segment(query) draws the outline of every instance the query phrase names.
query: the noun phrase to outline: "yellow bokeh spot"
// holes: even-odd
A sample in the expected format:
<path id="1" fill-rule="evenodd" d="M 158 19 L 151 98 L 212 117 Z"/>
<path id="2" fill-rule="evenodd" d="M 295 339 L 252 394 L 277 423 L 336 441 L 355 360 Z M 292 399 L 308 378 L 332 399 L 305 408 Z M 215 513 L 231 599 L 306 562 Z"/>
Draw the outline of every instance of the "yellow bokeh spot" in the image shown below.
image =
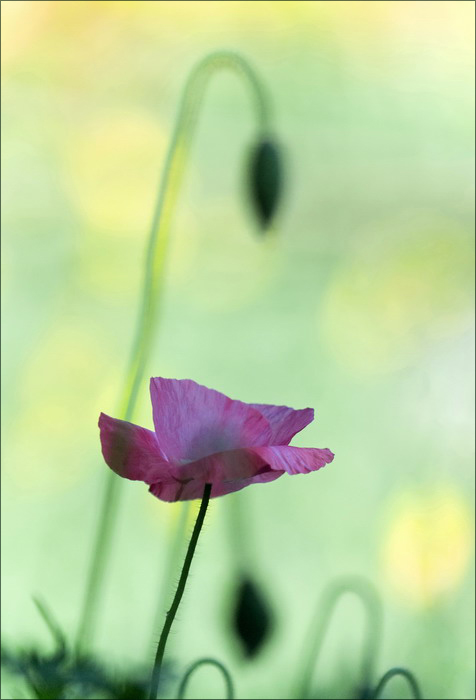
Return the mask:
<path id="1" fill-rule="evenodd" d="M 5 463 L 5 474 L 21 490 L 32 494 L 60 492 L 75 485 L 96 470 L 101 461 L 97 423 L 100 410 L 117 400 L 117 371 L 97 330 L 84 319 L 60 317 L 57 323 L 37 346 L 25 366 L 18 388 L 17 399 L 20 405 L 18 417 L 9 432 L 8 447 L 9 453 Z"/>
<path id="2" fill-rule="evenodd" d="M 23 55 L 30 49 L 32 44 L 44 30 L 50 17 L 52 3 L 42 2 L 35 2 L 24 0 L 4 0 L 1 5 L 2 30 L 1 34 L 2 44 L 2 71 L 3 75 L 7 74 L 10 62 Z"/>
<path id="3" fill-rule="evenodd" d="M 401 598 L 413 606 L 426 607 L 436 602 L 440 597 L 456 588 L 462 580 L 471 559 L 473 544 L 473 522 L 469 507 L 464 497 L 452 487 L 442 485 L 429 491 L 404 493 L 394 502 L 383 542 L 382 561 L 385 578 L 393 591 Z"/>
<path id="4" fill-rule="evenodd" d="M 144 112 L 120 113 L 110 112 L 82 127 L 70 142 L 65 153 L 66 183 L 87 227 L 95 231 L 95 235 L 102 233 L 116 237 L 123 236 L 141 239 L 151 223 L 160 171 L 164 160 L 168 140 L 166 135 L 160 128 L 156 119 Z"/>

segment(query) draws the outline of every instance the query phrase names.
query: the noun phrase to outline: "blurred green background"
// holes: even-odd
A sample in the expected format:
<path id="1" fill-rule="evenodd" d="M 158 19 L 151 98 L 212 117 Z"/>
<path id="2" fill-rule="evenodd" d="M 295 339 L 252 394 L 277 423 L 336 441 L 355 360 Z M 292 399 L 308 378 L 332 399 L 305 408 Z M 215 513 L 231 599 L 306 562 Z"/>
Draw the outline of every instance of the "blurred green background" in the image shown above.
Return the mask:
<path id="1" fill-rule="evenodd" d="M 244 165 L 256 130 L 249 96 L 233 74 L 219 74 L 210 83 L 174 216 L 158 333 L 146 376 L 188 377 L 242 400 L 315 407 L 318 419 L 293 441 L 295 445 L 328 447 L 336 453 L 334 463 L 319 473 L 252 488 L 213 502 L 168 652 L 182 667 L 204 654 L 217 656 L 231 668 L 240 698 L 282 698 L 288 695 L 320 593 L 333 578 L 346 574 L 363 574 L 379 588 L 384 606 L 384 638 L 377 669 L 408 664 L 418 675 L 426 698 L 474 698 L 473 429 L 473 368 L 474 4 L 470 2 L 3 2 L 2 7 L 3 112 L 3 552 L 2 614 L 4 639 L 17 643 L 50 641 L 30 598 L 41 594 L 71 637 L 76 631 L 90 551 L 107 469 L 100 454 L 97 421 L 100 410 L 114 416 L 135 327 L 147 236 L 160 174 L 184 82 L 195 62 L 217 47 L 239 51 L 253 63 L 272 96 L 275 131 L 285 153 L 285 192 L 274 232 L 263 240 L 244 196 Z M 142 484 L 125 483 L 94 648 L 116 664 L 152 661 L 156 596 L 178 507 L 153 499 Z M 256 661 L 244 665 L 237 656 L 223 617 L 235 556 L 229 513 L 233 499 L 241 499 L 254 569 L 279 618 L 275 636 Z M 344 673 L 356 678 L 364 619 L 351 598 L 339 607 L 317 668 L 316 683 L 338 688 Z M 220 697 L 222 685 L 212 671 L 203 670 L 190 685 L 189 697 Z M 146 381 L 136 422 L 152 427 Z M 397 679 L 393 693 L 408 693 Z"/>

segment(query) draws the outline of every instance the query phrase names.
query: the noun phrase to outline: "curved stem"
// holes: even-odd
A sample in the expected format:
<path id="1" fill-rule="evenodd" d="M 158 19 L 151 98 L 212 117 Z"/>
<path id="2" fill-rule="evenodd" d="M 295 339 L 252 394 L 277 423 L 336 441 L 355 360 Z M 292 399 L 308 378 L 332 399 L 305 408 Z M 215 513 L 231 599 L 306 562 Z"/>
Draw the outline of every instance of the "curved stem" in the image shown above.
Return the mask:
<path id="1" fill-rule="evenodd" d="M 412 672 L 404 668 L 399 667 L 395 667 L 388 670 L 382 677 L 376 687 L 372 697 L 376 699 L 378 698 L 385 685 L 395 676 L 399 675 L 406 678 L 411 689 L 414 697 L 417 700 L 421 700 L 422 696 L 418 683 Z"/>
<path id="2" fill-rule="evenodd" d="M 226 686 L 226 692 L 227 700 L 233 700 L 234 696 L 234 689 L 232 679 L 230 673 L 222 663 L 212 658 L 203 658 L 193 663 L 186 672 L 181 681 L 178 692 L 178 700 L 183 700 L 188 682 L 191 676 L 197 668 L 203 665 L 213 665 L 220 670 L 224 678 Z"/>
<path id="3" fill-rule="evenodd" d="M 152 673 L 149 699 L 156 700 L 162 664 L 166 644 L 169 633 L 182 598 L 196 546 L 204 520 L 210 497 L 212 486 L 211 484 L 206 484 L 204 490 L 201 505 L 190 541 L 177 588 L 170 610 L 167 613 L 166 618 L 159 641 Z"/>
<path id="4" fill-rule="evenodd" d="M 127 421 L 132 418 L 155 331 L 157 311 L 159 306 L 164 264 L 168 241 L 168 233 L 173 209 L 178 192 L 199 108 L 207 82 L 215 70 L 226 68 L 235 71 L 245 82 L 250 89 L 260 130 L 265 133 L 269 127 L 269 104 L 262 85 L 253 69 L 240 55 L 224 51 L 210 54 L 197 64 L 190 75 L 183 91 L 174 130 L 165 161 L 158 197 L 152 221 L 146 257 L 144 281 L 139 318 L 128 370 L 120 402 L 120 417 Z M 99 599 L 100 588 L 105 574 L 112 537 L 113 526 L 117 513 L 120 480 L 112 471 L 108 471 L 104 493 L 93 546 L 76 644 L 78 652 L 87 643 L 92 635 Z"/>
<path id="5" fill-rule="evenodd" d="M 209 79 L 216 70 L 226 68 L 236 71 L 246 82 L 250 88 L 255 104 L 260 131 L 267 131 L 269 122 L 269 105 L 262 86 L 250 65 L 240 55 L 230 52 L 217 52 L 209 55 L 199 62 L 190 75 L 184 88 L 175 127 L 167 154 L 149 239 L 140 321 L 132 356 L 131 366 L 125 388 L 122 403 L 124 419 L 128 421 L 134 408 L 152 336 L 152 325 L 150 321 L 154 316 L 158 304 L 160 283 L 167 241 L 167 235 L 172 211 L 179 188 L 187 153 L 196 123 L 199 109 Z"/>
<path id="6" fill-rule="evenodd" d="M 367 626 L 363 649 L 361 668 L 362 686 L 368 685 L 373 673 L 381 635 L 381 604 L 377 593 L 373 587 L 366 579 L 358 577 L 349 577 L 330 584 L 321 597 L 316 616 L 310 630 L 309 640 L 305 647 L 304 661 L 301 667 L 296 686 L 295 698 L 303 699 L 308 698 L 310 693 L 313 673 L 327 631 L 338 601 L 346 593 L 353 593 L 361 601 L 367 616 Z"/>

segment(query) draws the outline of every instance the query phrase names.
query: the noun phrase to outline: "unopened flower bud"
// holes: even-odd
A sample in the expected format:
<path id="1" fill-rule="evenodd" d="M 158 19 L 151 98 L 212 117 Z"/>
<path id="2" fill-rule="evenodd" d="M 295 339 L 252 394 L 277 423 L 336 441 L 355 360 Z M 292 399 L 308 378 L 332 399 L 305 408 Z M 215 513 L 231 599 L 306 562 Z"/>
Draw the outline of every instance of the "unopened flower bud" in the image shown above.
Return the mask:
<path id="1" fill-rule="evenodd" d="M 252 203 L 262 227 L 268 228 L 275 214 L 280 198 L 282 186 L 281 160 L 277 144 L 270 138 L 264 138 L 254 147 L 251 155 L 249 173 L 249 186 Z"/>
<path id="2" fill-rule="evenodd" d="M 241 643 L 245 656 L 250 658 L 256 655 L 267 640 L 274 625 L 273 616 L 270 607 L 258 585 L 248 577 L 243 577 L 238 586 L 232 610 L 232 624 L 236 635 Z"/>

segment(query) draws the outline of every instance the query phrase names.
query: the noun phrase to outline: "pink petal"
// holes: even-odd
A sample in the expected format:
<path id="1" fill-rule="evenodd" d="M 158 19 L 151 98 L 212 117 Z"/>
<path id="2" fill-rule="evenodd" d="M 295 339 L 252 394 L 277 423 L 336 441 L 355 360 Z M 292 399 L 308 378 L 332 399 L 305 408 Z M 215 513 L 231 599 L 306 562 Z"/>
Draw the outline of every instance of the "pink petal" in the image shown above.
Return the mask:
<path id="1" fill-rule="evenodd" d="M 151 486 L 149 490 L 160 499 L 168 501 L 187 500 L 201 498 L 206 483 L 212 483 L 211 497 L 216 497 L 239 490 L 253 483 L 261 483 L 273 480 L 280 477 L 284 472 L 272 471 L 262 458 L 249 449 L 239 449 L 215 454 L 176 468 L 171 473 L 169 478 Z"/>
<path id="2" fill-rule="evenodd" d="M 197 480 L 193 480 L 187 483 L 171 482 L 169 481 L 159 482 L 150 486 L 149 491 L 158 498 L 164 501 L 172 502 L 188 500 L 201 499 L 204 491 L 205 483 Z M 272 471 L 268 471 L 251 478 L 236 480 L 228 482 L 221 482 L 213 483 L 211 497 L 214 498 L 238 491 L 252 484 L 270 482 L 282 476 L 284 472 Z"/>
<path id="3" fill-rule="evenodd" d="M 152 378 L 150 384 L 154 423 L 157 437 L 162 450 L 169 460 L 178 462 L 193 461 L 218 452 L 244 447 L 269 444 L 271 437 L 271 429 L 267 420 L 256 409 L 245 403 L 231 399 L 221 393 L 198 384 L 191 380 L 181 380 L 158 378 Z"/>
<path id="4" fill-rule="evenodd" d="M 142 480 L 149 484 L 153 483 L 162 478 L 168 476 L 171 466 L 166 461 L 160 449 L 154 432 L 125 421 L 112 418 L 101 412 L 99 420 L 100 436 L 103 456 L 109 467 L 120 476 L 133 480 Z"/>
<path id="5" fill-rule="evenodd" d="M 172 469 L 169 476 L 151 485 L 150 490 L 157 497 L 166 501 L 188 500 L 202 498 L 205 483 L 212 483 L 211 497 L 215 497 L 239 490 L 254 483 L 264 483 L 280 477 L 286 472 L 290 474 L 305 473 L 318 469 L 332 461 L 334 455 L 328 449 L 304 448 L 281 446 L 259 447 L 221 452 Z"/>
<path id="6" fill-rule="evenodd" d="M 288 446 L 268 446 L 253 448 L 253 452 L 269 465 L 270 469 L 284 471 L 291 475 L 308 473 L 319 469 L 329 463 L 334 459 L 334 455 L 329 449 L 309 448 L 304 448 Z"/>
<path id="7" fill-rule="evenodd" d="M 286 406 L 278 406 L 267 404 L 250 404 L 255 408 L 267 419 L 271 427 L 272 435 L 269 445 L 288 445 L 293 436 L 307 426 L 314 418 L 314 410 L 310 408 L 296 410 Z"/>

